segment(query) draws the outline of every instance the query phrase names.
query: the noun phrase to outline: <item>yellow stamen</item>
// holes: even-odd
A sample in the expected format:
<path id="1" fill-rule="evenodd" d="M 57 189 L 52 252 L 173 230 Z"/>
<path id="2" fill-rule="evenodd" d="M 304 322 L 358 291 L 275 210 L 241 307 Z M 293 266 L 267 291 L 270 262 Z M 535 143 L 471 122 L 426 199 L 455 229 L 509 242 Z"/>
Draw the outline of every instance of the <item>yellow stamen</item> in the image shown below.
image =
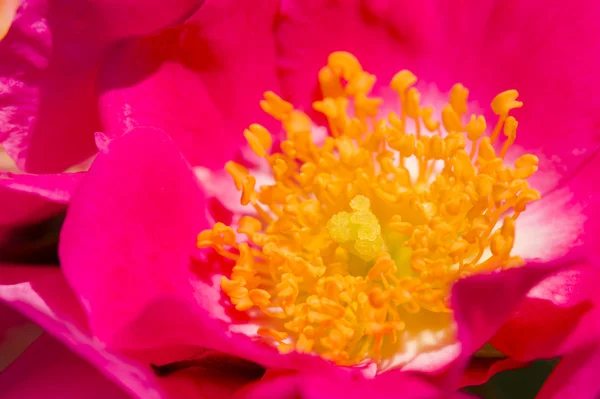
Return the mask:
<path id="1" fill-rule="evenodd" d="M 415 75 L 405 70 L 395 75 L 390 84 L 401 100 L 401 109 L 381 117 L 382 99 L 370 96 L 375 80 L 350 53 L 334 52 L 318 77 L 324 97 L 313 106 L 327 117 L 331 134 L 321 146 L 313 143 L 310 118 L 271 92 L 267 92 L 261 108 L 281 122 L 287 135 L 279 152 L 272 153 L 272 135 L 260 125 L 252 125 L 243 133 L 253 151 L 270 163 L 275 183 L 255 188 L 256 180 L 244 166 L 231 162 L 225 166 L 241 193 L 242 202 L 255 208 L 257 217 L 244 216 L 236 230 L 219 223 L 198 235 L 198 247 L 210 247 L 236 263 L 230 276 L 224 277 L 220 286 L 238 310 L 248 312 L 261 326 L 256 333 L 285 353 L 294 350 L 305 353 L 316 353 L 341 365 L 352 365 L 367 360 L 381 363 L 393 357 L 401 346 L 405 331 L 419 329 L 431 316 L 449 314 L 449 295 L 452 284 L 465 276 L 521 265 L 522 261 L 511 254 L 515 238 L 515 220 L 529 203 L 541 197 L 526 181 L 537 169 L 538 159 L 529 153 L 518 158 L 513 167 L 505 165 L 504 157 L 516 137 L 517 122 L 508 112 L 522 105 L 513 89 L 500 94 L 492 101 L 492 109 L 500 118 L 490 137 L 485 137 L 486 121 L 482 115 L 467 115 L 468 90 L 458 83 L 451 89 L 449 102 L 442 110 L 442 122 L 434 120 L 432 106 L 422 106 Z M 493 143 L 502 127 L 506 138 L 497 156 Z"/>

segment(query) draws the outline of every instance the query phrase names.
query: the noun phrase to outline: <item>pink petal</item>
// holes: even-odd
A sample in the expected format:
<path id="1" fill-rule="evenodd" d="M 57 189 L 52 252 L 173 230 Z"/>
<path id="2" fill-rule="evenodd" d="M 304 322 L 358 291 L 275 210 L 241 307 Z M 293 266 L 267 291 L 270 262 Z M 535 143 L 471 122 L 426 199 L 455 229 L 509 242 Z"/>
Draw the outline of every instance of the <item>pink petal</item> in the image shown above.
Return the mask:
<path id="1" fill-rule="evenodd" d="M 597 291 L 600 275 L 596 265 L 574 265 L 549 276 L 531 290 L 508 321 L 496 334 L 491 342 L 500 351 L 518 360 L 526 361 L 538 358 L 550 358 L 569 353 L 597 341 L 600 330 L 599 316 L 600 312 L 600 296 Z"/>
<path id="2" fill-rule="evenodd" d="M 193 298 L 188 266 L 190 256 L 195 249 L 195 237 L 205 227 L 204 198 L 193 173 L 177 147 L 165 133 L 156 129 L 138 128 L 111 142 L 106 153 L 100 153 L 73 196 L 62 231 L 59 253 L 63 272 L 85 307 L 93 332 L 105 341 L 122 345 L 147 345 L 158 344 L 156 340 L 179 338 L 183 335 L 192 334 L 189 317 L 182 317 Z M 127 329 L 140 317 L 149 322 L 153 322 L 154 328 L 146 327 L 144 337 L 128 335 Z M 160 325 L 171 325 L 169 329 L 158 329 Z"/>
<path id="3" fill-rule="evenodd" d="M 418 377 L 409 373 L 394 371 L 376 377 L 371 380 L 362 379 L 338 378 L 325 375 L 320 375 L 309 373 L 295 373 L 267 376 L 261 380 L 247 387 L 237 395 L 235 399 L 316 399 L 339 398 L 356 399 L 370 397 L 381 399 L 394 398 L 418 398 L 422 399 L 447 398 L 459 399 L 472 397 L 470 395 L 454 392 L 446 392 Z"/>
<path id="4" fill-rule="evenodd" d="M 2 210 L 0 214 L 0 226 L 23 225 L 40 221 L 63 210 L 65 206 L 57 205 L 67 203 L 81 176 L 77 173 L 66 173 L 54 175 L 34 175 L 0 172 L 0 206 Z"/>
<path id="5" fill-rule="evenodd" d="M 0 228 L 4 228 L 14 226 L 19 226 L 37 222 L 59 212 L 63 207 L 52 203 L 36 195 L 29 194 L 7 188 L 3 186 L 3 180 L 0 178 L 0 208 L 3 210 L 0 213 Z"/>
<path id="6" fill-rule="evenodd" d="M 16 191 L 35 195 L 53 202 L 61 204 L 67 204 L 70 200 L 72 194 L 82 177 L 82 173 L 65 173 L 50 175 L 40 175 L 24 174 L 4 173 L 0 172 L 0 186 Z"/>
<path id="7" fill-rule="evenodd" d="M 589 399 L 597 399 L 600 394 L 600 384 L 598 384 L 598 371 L 600 368 L 600 349 L 596 346 L 564 356 L 549 377 L 535 399 L 561 399 L 566 398 Z"/>
<path id="8" fill-rule="evenodd" d="M 272 120 L 261 112 L 258 104 L 264 91 L 278 89 L 275 67 L 275 45 L 272 34 L 277 1 L 262 2 L 260 8 L 248 2 L 231 0 L 223 1 L 207 0 L 193 17 L 183 26 L 166 30 L 155 36 L 128 41 L 111 53 L 104 67 L 101 88 L 101 115 L 108 135 L 114 137 L 136 126 L 156 126 L 170 133 L 192 164 L 222 169 L 225 162 L 231 159 L 244 141 L 242 131 L 251 123 L 273 124 Z"/>
<path id="9" fill-rule="evenodd" d="M 16 311 L 0 302 L 0 375 L 8 367 L 37 339 L 38 339 L 43 332 L 43 330 Z"/>
<path id="10" fill-rule="evenodd" d="M 275 31 L 278 48 L 278 65 L 283 94 L 288 101 L 305 110 L 312 110 L 311 102 L 320 94 L 317 77 L 319 71 L 327 62 L 328 55 L 334 51 L 349 51 L 357 57 L 365 70 L 376 75 L 379 86 L 387 86 L 394 73 L 404 68 L 411 68 L 416 72 L 421 72 L 431 67 L 428 47 L 437 40 L 436 24 L 430 22 L 435 11 L 426 1 L 417 4 L 379 0 L 367 2 L 356 0 L 336 2 L 325 2 L 314 0 L 284 0 L 281 5 L 280 20 Z M 381 14 L 393 17 L 383 19 Z"/>
<path id="11" fill-rule="evenodd" d="M 210 370 L 192 370 L 175 374 L 166 378 L 158 378 L 153 374 L 149 365 L 149 358 L 155 359 L 155 355 L 144 352 L 132 352 L 127 355 L 109 350 L 97 338 L 90 334 L 84 312 L 80 307 L 76 298 L 58 269 L 45 267 L 25 267 L 0 265 L 0 299 L 29 317 L 35 322 L 121 387 L 135 397 L 147 399 L 180 399 L 204 397 L 230 397 L 232 392 L 248 382 L 248 376 L 225 374 Z M 177 352 L 162 354 L 177 356 Z"/>
<path id="12" fill-rule="evenodd" d="M 281 5 L 281 20 L 275 31 L 278 45 L 278 64 L 283 94 L 295 104 L 310 110 L 310 103 L 318 92 L 317 73 L 331 51 L 346 50 L 355 54 L 366 70 L 377 75 L 379 84 L 387 86 L 393 73 L 405 67 L 414 71 L 423 83 L 434 83 L 443 91 L 448 91 L 453 83 L 460 82 L 470 89 L 470 99 L 486 110 L 494 96 L 502 91 L 513 88 L 518 89 L 526 106 L 515 113 L 520 123 L 516 144 L 548 160 L 540 165 L 542 171 L 558 173 L 553 180 L 554 185 L 569 176 L 599 149 L 599 117 L 597 112 L 600 102 L 596 94 L 600 82 L 596 73 L 600 66 L 600 58 L 595 50 L 598 46 L 600 8 L 598 4 L 582 0 L 571 2 L 553 0 L 537 7 L 517 1 L 465 1 L 458 4 L 441 0 L 423 1 L 416 4 L 386 0 L 330 2 L 286 0 Z M 488 125 L 493 125 L 497 118 L 487 111 Z M 433 101 L 424 96 L 424 103 Z"/>
<path id="13" fill-rule="evenodd" d="M 40 398 L 107 398 L 131 398 L 124 391 L 120 389 L 86 362 L 72 353 L 62 345 L 48 335 L 44 335 L 38 339 L 6 370 L 0 374 L 0 389 L 5 399 Z"/>
<path id="14" fill-rule="evenodd" d="M 451 71 L 452 77 L 471 89 L 472 98 L 487 106 L 494 93 L 511 88 L 518 89 L 525 106 L 515 114 L 520 123 L 516 144 L 530 150 L 548 156 L 549 163 L 540 165 L 542 170 L 557 169 L 561 176 L 568 176 L 596 152 L 600 143 L 599 117 L 596 111 L 600 105 L 600 99 L 595 95 L 600 85 L 596 72 L 600 66 L 600 58 L 596 53 L 600 28 L 596 22 L 600 16 L 600 7 L 598 3 L 581 0 L 566 2 L 558 0 L 539 2 L 540 6 L 514 1 L 483 1 L 471 0 L 457 5 L 439 1 L 439 14 L 444 17 L 444 36 L 447 40 L 443 54 L 443 66 Z"/>
<path id="15" fill-rule="evenodd" d="M 470 277 L 462 280 L 455 284 L 453 288 L 451 301 L 455 319 L 458 327 L 458 339 L 461 345 L 461 356 L 452 366 L 448 375 L 448 381 L 452 384 L 456 384 L 457 378 L 463 371 L 472 354 L 481 348 L 503 324 L 522 300 L 529 290 L 551 272 L 562 265 L 566 266 L 575 262 L 570 259 L 561 259 L 552 264 L 531 264 L 515 269 Z"/>
<path id="16" fill-rule="evenodd" d="M 0 58 L 2 62 L 0 69 L 0 117 L 2 128 L 0 140 L 8 153 L 22 170 L 34 172 L 60 172 L 90 156 L 94 151 L 93 132 L 99 130 L 100 124 L 97 112 L 96 78 L 98 67 L 103 53 L 112 41 L 133 34 L 149 33 L 186 15 L 196 7 L 198 0 L 178 0 L 168 3 L 156 0 L 149 2 L 102 0 L 78 2 L 74 3 L 68 0 L 51 1 L 45 0 L 23 0 L 8 34 L 0 43 Z"/>

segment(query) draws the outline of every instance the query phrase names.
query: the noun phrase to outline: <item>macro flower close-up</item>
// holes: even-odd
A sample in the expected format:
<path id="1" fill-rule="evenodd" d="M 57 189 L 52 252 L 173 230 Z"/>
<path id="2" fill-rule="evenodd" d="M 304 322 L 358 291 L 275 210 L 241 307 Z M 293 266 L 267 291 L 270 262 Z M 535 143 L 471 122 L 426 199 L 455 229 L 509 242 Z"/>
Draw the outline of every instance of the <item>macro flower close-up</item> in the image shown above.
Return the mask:
<path id="1" fill-rule="evenodd" d="M 597 70 L 600 66 L 600 6 L 587 0 L 518 3 L 514 1 L 268 0 L 257 4 L 235 0 L 117 1 L 9 0 L 0 2 L 0 386 L 1 398 L 89 397 L 158 398 L 463 398 L 599 398 L 600 386 L 594 375 L 600 364 L 600 280 L 598 187 L 600 123 Z"/>

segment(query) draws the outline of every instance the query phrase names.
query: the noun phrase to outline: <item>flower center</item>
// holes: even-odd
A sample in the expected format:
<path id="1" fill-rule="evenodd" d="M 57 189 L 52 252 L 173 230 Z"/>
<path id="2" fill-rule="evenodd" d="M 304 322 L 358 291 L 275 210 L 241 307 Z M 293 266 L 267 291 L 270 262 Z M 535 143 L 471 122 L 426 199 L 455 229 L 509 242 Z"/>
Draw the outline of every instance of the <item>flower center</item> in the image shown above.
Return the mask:
<path id="1" fill-rule="evenodd" d="M 272 151 L 272 135 L 260 125 L 252 125 L 243 133 L 254 152 L 268 161 L 275 179 L 273 184 L 256 187 L 256 178 L 244 167 L 231 161 L 225 166 L 241 193 L 241 204 L 253 206 L 256 216 L 242 216 L 236 231 L 220 223 L 198 235 L 198 247 L 210 247 L 235 262 L 231 275 L 222 279 L 221 286 L 238 311 L 245 311 L 259 326 L 257 333 L 284 353 L 294 350 L 318 355 L 344 366 L 367 361 L 381 363 L 397 355 L 406 329 L 425 328 L 432 314 L 449 314 L 449 288 L 462 277 L 521 265 L 522 259 L 510 255 L 515 237 L 515 221 L 528 203 L 540 199 L 540 194 L 525 181 L 537 170 L 538 157 L 529 154 L 519 157 L 513 166 L 506 166 L 503 158 L 516 136 L 517 121 L 508 112 L 522 106 L 514 89 L 495 96 L 491 107 L 499 119 L 489 137 L 484 137 L 487 123 L 482 115 L 467 115 L 468 90 L 459 84 L 453 86 L 439 122 L 434 120 L 432 107 L 421 107 L 415 76 L 405 69 L 394 76 L 390 87 L 399 94 L 401 109 L 379 118 L 382 99 L 370 96 L 376 77 L 364 71 L 352 54 L 335 52 L 318 76 L 324 98 L 312 105 L 328 119 L 330 135 L 319 146 L 312 139 L 310 118 L 271 92 L 267 92 L 261 108 L 282 123 L 287 136 L 279 151 Z M 494 149 L 501 130 L 506 137 L 498 155 Z"/>

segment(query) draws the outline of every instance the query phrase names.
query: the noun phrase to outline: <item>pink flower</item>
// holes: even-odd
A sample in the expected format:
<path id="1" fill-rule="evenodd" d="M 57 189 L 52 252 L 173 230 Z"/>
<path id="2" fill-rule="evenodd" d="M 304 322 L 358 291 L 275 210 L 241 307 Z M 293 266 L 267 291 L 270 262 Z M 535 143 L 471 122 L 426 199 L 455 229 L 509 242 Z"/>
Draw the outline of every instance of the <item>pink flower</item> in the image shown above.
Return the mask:
<path id="1" fill-rule="evenodd" d="M 231 390 L 243 389 L 238 395 L 260 398 L 264 389 L 275 397 L 305 392 L 307 397 L 317 397 L 344 386 L 351 392 L 379 389 L 387 392 L 386 381 L 405 379 L 415 391 L 406 391 L 405 395 L 434 395 L 436 388 L 418 377 L 391 371 L 371 381 L 352 371 L 337 368 L 317 357 L 298 354 L 280 355 L 275 349 L 235 331 L 221 302 L 222 292 L 211 288 L 209 277 L 216 271 L 206 264 L 197 265 L 194 273 L 188 267 L 196 233 L 205 223 L 203 194 L 189 166 L 173 142 L 160 130 L 136 129 L 105 146 L 74 193 L 61 238 L 62 273 L 56 269 L 43 269 L 8 266 L 2 268 L 0 297 L 29 317 L 127 391 L 139 397 L 181 397 L 205 394 L 228 396 Z M 549 271 L 544 268 L 524 267 L 496 275 L 478 276 L 457 285 L 454 306 L 465 351 L 452 370 L 452 385 L 471 352 L 480 347 L 491 335 L 532 285 Z M 263 364 L 273 370 L 300 370 L 301 374 L 271 374 L 250 386 L 243 388 L 253 378 L 235 368 L 236 361 L 226 361 L 217 379 L 211 371 L 200 371 L 159 378 L 152 374 L 149 363 L 161 364 L 195 357 L 205 347 Z M 305 386 L 309 382 L 321 388 L 309 391 Z M 495 294 L 502 286 L 506 298 L 500 298 Z M 471 299 L 475 294 L 479 301 L 474 305 Z M 210 364 L 210 350 L 205 361 Z"/>
<path id="2" fill-rule="evenodd" d="M 271 88 L 308 113 L 318 87 L 317 74 L 331 51 L 351 50 L 377 78 L 376 95 L 399 68 L 410 67 L 424 83 L 440 84 L 438 91 L 421 88 L 423 105 L 433 102 L 457 80 L 470 87 L 469 106 L 487 103 L 498 92 L 516 86 L 527 105 L 519 114 L 518 144 L 505 157 L 514 160 L 526 150 L 540 157 L 538 178 L 531 183 L 542 192 L 542 199 L 520 216 L 514 248 L 524 259 L 566 266 L 576 271 L 594 264 L 589 254 L 597 236 L 594 209 L 596 189 L 590 183 L 596 167 L 597 123 L 595 96 L 583 96 L 595 83 L 589 77 L 597 68 L 598 58 L 583 49 L 596 47 L 596 24 L 584 22 L 598 13 L 595 4 L 558 4 L 534 13 L 518 3 L 486 4 L 467 2 L 447 9 L 445 3 L 428 3 L 415 9 L 390 2 L 340 3 L 285 2 L 257 8 L 229 2 L 207 1 L 183 24 L 149 36 L 127 40 L 112 48 L 101 69 L 99 112 L 108 139 L 98 138 L 102 152 L 74 195 L 61 239 L 62 271 L 87 315 L 74 324 L 68 311 L 61 316 L 37 299 L 46 296 L 27 285 L 27 278 L 1 288 L 0 295 L 17 306 L 137 396 L 144 396 L 139 384 L 168 392 L 169 379 L 155 380 L 144 364 L 165 356 L 164 363 L 191 356 L 191 352 L 160 351 L 148 354 L 148 350 L 175 345 L 205 347 L 250 360 L 275 370 L 291 369 L 303 372 L 289 376 L 276 373 L 241 391 L 257 395 L 278 387 L 305 386 L 311 381 L 324 381 L 306 372 L 314 371 L 346 381 L 359 370 L 335 367 L 316 356 L 294 353 L 284 355 L 236 330 L 243 315 L 232 311 L 214 276 L 230 274 L 225 263 L 208 257 L 191 272 L 187 266 L 195 234 L 207 226 L 205 196 L 187 163 L 215 169 L 239 150 L 240 130 L 255 121 L 267 125 L 255 111 L 261 92 Z M 474 276 L 454 285 L 452 305 L 458 340 L 429 353 L 425 350 L 409 362 L 418 371 L 436 375 L 447 386 L 454 388 L 468 358 L 493 336 L 519 304 L 526 310 L 531 303 L 543 303 L 534 322 L 552 319 L 565 326 L 594 321 L 581 281 L 564 291 L 567 299 L 561 303 L 542 289 L 554 280 L 560 288 L 570 283 L 562 269 L 533 289 L 529 289 L 553 270 L 529 265 L 515 270 Z M 511 356 L 510 365 L 537 357 L 568 353 L 564 360 L 585 363 L 581 351 L 595 345 L 590 337 L 560 328 L 535 351 L 520 351 L 510 327 L 527 328 L 517 313 L 491 341 Z M 123 364 L 142 360 L 136 379 L 123 377 Z M 382 384 L 398 370 L 376 376 L 371 384 Z M 565 254 L 583 253 L 582 262 L 568 263 Z M 168 132 L 177 146 L 160 131 L 133 127 L 156 126 Z M 68 122 L 87 127 L 93 118 L 82 117 L 84 124 L 69 117 Z M 557 24 L 553 21 L 567 14 L 573 23 Z M 358 377 L 357 393 L 371 382 Z M 126 354 L 115 367 L 114 353 Z M 73 338 L 73 325 L 80 326 L 78 338 Z M 31 140 L 31 128 L 19 137 Z M 72 159 L 79 159 L 78 147 L 74 145 Z M 114 351 L 96 345 L 96 338 Z M 581 367 L 583 377 L 591 368 Z M 577 47 L 569 35 L 578 37 Z"/>

